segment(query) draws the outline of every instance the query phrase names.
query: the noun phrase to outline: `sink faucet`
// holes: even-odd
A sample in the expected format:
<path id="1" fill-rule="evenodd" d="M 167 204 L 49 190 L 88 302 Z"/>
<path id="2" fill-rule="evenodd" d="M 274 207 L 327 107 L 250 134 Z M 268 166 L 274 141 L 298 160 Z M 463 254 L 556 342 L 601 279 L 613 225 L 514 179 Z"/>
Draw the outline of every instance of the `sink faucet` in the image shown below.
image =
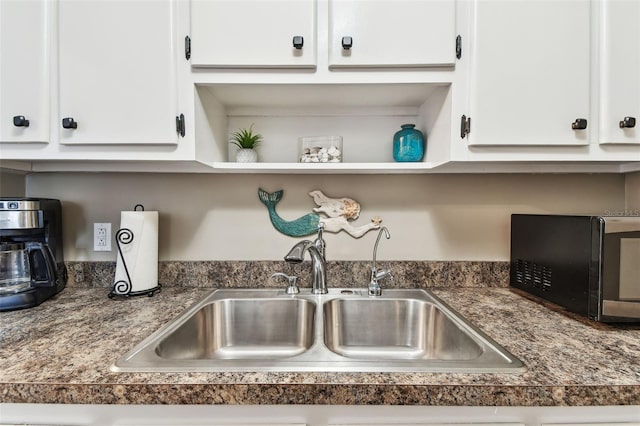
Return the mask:
<path id="1" fill-rule="evenodd" d="M 326 281 L 326 270 L 325 249 L 326 245 L 323 236 L 324 223 L 318 224 L 318 236 L 313 242 L 309 240 L 304 240 L 296 244 L 284 258 L 287 263 L 300 263 L 303 261 L 305 252 L 308 252 L 312 261 L 312 294 L 324 294 L 328 293 Z"/>
<path id="2" fill-rule="evenodd" d="M 384 232 L 386 239 L 390 239 L 390 234 L 388 229 L 383 226 L 380 230 L 374 246 L 373 257 L 373 262 L 372 264 L 370 282 L 368 288 L 368 296 L 380 296 L 382 292 L 379 282 L 381 280 L 387 278 L 393 279 L 392 275 L 390 270 L 386 269 L 378 269 L 376 264 L 377 250 L 378 244 L 383 233 Z"/>

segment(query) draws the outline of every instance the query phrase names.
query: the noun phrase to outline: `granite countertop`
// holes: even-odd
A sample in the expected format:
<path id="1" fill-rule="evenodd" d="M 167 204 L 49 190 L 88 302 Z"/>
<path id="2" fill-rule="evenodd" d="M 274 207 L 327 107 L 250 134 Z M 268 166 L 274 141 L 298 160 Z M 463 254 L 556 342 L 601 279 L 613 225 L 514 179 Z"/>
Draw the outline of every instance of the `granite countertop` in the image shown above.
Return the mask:
<path id="1" fill-rule="evenodd" d="M 177 404 L 326 404 L 546 406 L 565 405 L 640 405 L 640 326 L 613 327 L 595 323 L 546 307 L 506 288 L 461 288 L 431 289 L 434 293 L 525 363 L 528 370 L 524 373 L 490 374 L 399 373 L 282 373 L 272 372 L 236 373 L 113 373 L 110 368 L 114 361 L 150 334 L 211 290 L 193 287 L 168 287 L 152 298 L 144 297 L 113 301 L 106 297 L 109 289 L 72 287 L 36 308 L 0 314 L 0 403 Z"/>

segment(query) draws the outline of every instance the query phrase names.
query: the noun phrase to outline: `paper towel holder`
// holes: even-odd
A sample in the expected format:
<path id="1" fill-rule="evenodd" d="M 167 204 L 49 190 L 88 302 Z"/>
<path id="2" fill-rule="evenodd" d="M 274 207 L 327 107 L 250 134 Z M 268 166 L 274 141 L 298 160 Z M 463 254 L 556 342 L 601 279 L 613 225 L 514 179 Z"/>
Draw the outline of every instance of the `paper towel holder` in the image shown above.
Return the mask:
<path id="1" fill-rule="evenodd" d="M 115 239 L 119 255 L 126 274 L 126 280 L 120 280 L 114 283 L 114 285 L 108 296 L 111 299 L 115 297 L 125 297 L 125 298 L 144 295 L 151 297 L 156 293 L 161 291 L 161 284 L 159 284 L 155 287 L 139 291 L 132 291 L 132 282 L 128 268 L 122 252 L 121 244 L 123 245 L 130 244 L 134 238 L 134 234 L 129 228 L 121 228 L 116 232 Z M 138 207 L 144 212 L 144 205 L 139 204 L 134 207 L 134 211 L 138 211 Z"/>

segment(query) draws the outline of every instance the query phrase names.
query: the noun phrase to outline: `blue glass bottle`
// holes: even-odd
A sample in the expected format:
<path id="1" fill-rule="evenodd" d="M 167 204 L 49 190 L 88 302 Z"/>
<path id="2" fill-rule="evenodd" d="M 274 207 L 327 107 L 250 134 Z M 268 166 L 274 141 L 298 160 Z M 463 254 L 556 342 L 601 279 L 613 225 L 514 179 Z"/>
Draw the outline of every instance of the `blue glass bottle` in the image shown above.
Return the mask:
<path id="1" fill-rule="evenodd" d="M 404 124 L 400 126 L 402 129 L 394 134 L 393 143 L 393 156 L 395 161 L 400 162 L 416 162 L 421 161 L 424 155 L 425 147 L 425 139 L 422 133 L 416 129 L 414 124 Z"/>

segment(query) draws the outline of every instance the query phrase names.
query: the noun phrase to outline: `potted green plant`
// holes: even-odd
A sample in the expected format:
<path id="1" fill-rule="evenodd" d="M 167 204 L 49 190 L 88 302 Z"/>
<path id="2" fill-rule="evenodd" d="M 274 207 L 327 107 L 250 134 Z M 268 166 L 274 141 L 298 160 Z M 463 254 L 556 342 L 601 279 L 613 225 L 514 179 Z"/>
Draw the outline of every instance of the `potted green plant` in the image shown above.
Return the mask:
<path id="1" fill-rule="evenodd" d="M 231 138 L 229 142 L 239 148 L 236 152 L 236 162 L 240 162 L 244 163 L 251 162 L 258 162 L 258 155 L 255 149 L 262 141 L 263 137 L 258 133 L 253 133 L 253 123 L 249 129 L 240 129 L 232 133 Z"/>

